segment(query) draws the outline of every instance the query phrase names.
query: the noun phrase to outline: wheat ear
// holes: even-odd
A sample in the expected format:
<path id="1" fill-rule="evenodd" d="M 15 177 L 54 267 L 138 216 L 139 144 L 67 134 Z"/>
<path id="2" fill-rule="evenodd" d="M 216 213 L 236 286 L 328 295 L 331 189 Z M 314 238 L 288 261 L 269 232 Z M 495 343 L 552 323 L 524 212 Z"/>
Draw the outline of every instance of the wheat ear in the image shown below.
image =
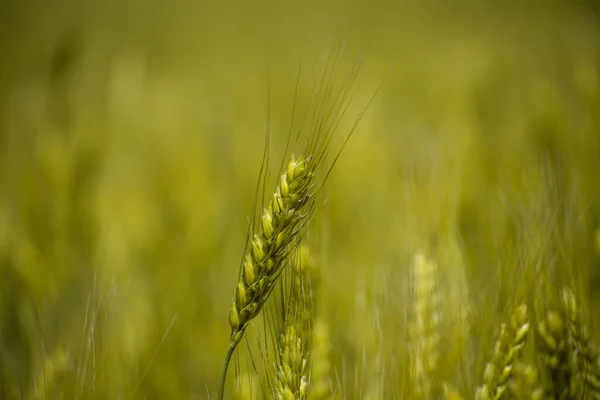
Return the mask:
<path id="1" fill-rule="evenodd" d="M 563 317 L 557 311 L 549 311 L 542 320 L 538 323 L 537 330 L 537 334 L 538 338 L 536 342 L 538 346 L 540 357 L 546 373 L 545 386 L 546 396 L 559 399 L 568 398 L 569 390 L 569 386 L 571 379 L 571 370 L 567 347 L 567 333 Z"/>
<path id="2" fill-rule="evenodd" d="M 574 294 L 568 289 L 564 289 L 562 293 L 562 301 L 568 321 L 569 348 L 573 361 L 571 365 L 574 367 L 570 385 L 570 394 L 576 398 L 589 399 L 600 399 L 600 367 L 598 363 L 599 354 L 597 348 L 590 338 L 586 327 L 583 322 L 583 318 L 575 300 Z"/>
<path id="3" fill-rule="evenodd" d="M 251 242 L 251 247 L 244 259 L 239 280 L 235 292 L 234 300 L 229 315 L 229 322 L 231 329 L 231 342 L 234 346 L 239 343 L 248 324 L 260 311 L 271 292 L 291 252 L 297 246 L 300 232 L 303 226 L 303 222 L 307 217 L 306 211 L 310 197 L 309 190 L 313 181 L 314 172 L 311 167 L 309 159 L 302 157 L 296 160 L 292 157 L 286 172 L 282 176 L 279 184 L 268 207 L 261 216 L 261 233 L 255 234 Z"/>
<path id="4" fill-rule="evenodd" d="M 515 309 L 510 320 L 510 326 L 507 327 L 505 323 L 501 324 L 500 334 L 495 344 L 492 360 L 486 366 L 483 379 L 483 385 L 477 391 L 475 398 L 478 400 L 486 400 L 491 399 L 498 400 L 503 398 L 505 394 L 512 375 L 514 363 L 518 360 L 525 345 L 530 326 L 528 320 L 527 305 L 521 305 Z"/>
<path id="5" fill-rule="evenodd" d="M 320 79 L 316 82 L 311 105 L 314 109 L 312 115 L 305 113 L 296 137 L 296 143 L 299 139 L 304 125 L 308 117 L 308 135 L 304 155 L 296 159 L 292 158 L 287 165 L 268 207 L 262 213 L 258 230 L 251 238 L 250 249 L 244 257 L 229 316 L 229 322 L 231 329 L 230 342 L 225 356 L 218 388 L 217 400 L 222 400 L 229 363 L 236 348 L 240 342 L 250 321 L 258 315 L 271 293 L 284 267 L 290 260 L 290 254 L 298 247 L 301 237 L 312 218 L 315 209 L 316 195 L 321 193 L 322 187 L 377 91 L 373 95 L 358 115 L 331 161 L 327 161 L 330 146 L 339 125 L 351 102 L 348 98 L 361 64 L 361 57 L 355 62 L 348 76 L 343 82 L 339 91 L 334 89 L 335 79 L 340 53 L 334 53 L 329 58 Z M 314 183 L 316 172 L 326 161 L 328 165 L 318 186 Z M 285 153 L 293 135 L 291 126 Z M 268 143 L 263 161 L 268 157 Z"/>
<path id="6" fill-rule="evenodd" d="M 430 398 L 433 387 L 433 375 L 436 369 L 439 356 L 439 302 L 437 265 L 432 261 L 428 260 L 421 254 L 416 254 L 412 267 L 414 294 L 414 321 L 412 325 L 414 344 L 414 359 L 415 389 L 417 398 Z"/>
<path id="7" fill-rule="evenodd" d="M 308 250 L 306 245 L 301 245 L 295 252 L 295 257 L 291 260 L 292 274 L 291 286 L 287 303 L 285 307 L 283 326 L 278 346 L 279 352 L 276 364 L 274 394 L 277 400 L 306 399 L 308 387 L 310 364 L 308 352 L 311 346 L 313 319 L 312 295 L 308 267 Z"/>
<path id="8" fill-rule="evenodd" d="M 305 338 L 298 333 L 292 321 L 284 325 L 284 331 L 281 337 L 279 345 L 279 355 L 276 370 L 275 398 L 278 400 L 297 400 L 306 399 L 308 388 L 308 358 Z"/>
<path id="9" fill-rule="evenodd" d="M 315 165 L 310 159 L 302 156 L 296 159 L 292 156 L 267 208 L 263 211 L 260 221 L 259 232 L 254 234 L 248 251 L 243 260 L 238 281 L 229 315 L 229 322 L 231 329 L 230 342 L 222 369 L 218 399 L 222 399 L 228 365 L 235 349 L 242 339 L 245 330 L 250 321 L 258 315 L 272 291 L 283 268 L 290 260 L 290 256 L 297 247 L 303 230 L 310 219 L 311 206 L 314 205 L 310 190 L 314 183 Z"/>

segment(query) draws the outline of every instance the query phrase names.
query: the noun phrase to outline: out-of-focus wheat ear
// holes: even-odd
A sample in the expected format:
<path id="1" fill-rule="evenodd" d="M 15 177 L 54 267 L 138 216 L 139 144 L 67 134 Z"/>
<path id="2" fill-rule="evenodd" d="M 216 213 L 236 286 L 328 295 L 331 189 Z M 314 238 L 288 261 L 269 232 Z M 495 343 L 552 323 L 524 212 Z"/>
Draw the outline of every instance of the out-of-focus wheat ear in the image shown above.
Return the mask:
<path id="1" fill-rule="evenodd" d="M 298 400 L 307 398 L 308 388 L 308 377 L 309 363 L 305 340 L 297 332 L 293 324 L 287 323 L 284 326 L 284 331 L 281 336 L 278 348 L 279 353 L 276 367 L 274 395 L 277 400 Z"/>
<path id="2" fill-rule="evenodd" d="M 512 397 L 517 400 L 540 400 L 544 399 L 544 392 L 539 378 L 539 374 L 537 370 L 534 366 L 518 361 L 514 363 L 512 374 L 513 376 L 509 385 L 509 391 Z"/>
<path id="3" fill-rule="evenodd" d="M 483 385 L 477 389 L 476 399 L 480 400 L 493 399 L 498 400 L 503 398 L 507 393 L 508 385 L 512 376 L 514 364 L 520 357 L 525 345 L 530 326 L 528 317 L 527 306 L 521 305 L 515 309 L 511 316 L 509 325 L 501 324 L 500 334 L 495 344 L 492 359 L 485 367 L 483 381 Z"/>
<path id="4" fill-rule="evenodd" d="M 573 292 L 566 287 L 562 292 L 562 301 L 568 323 L 569 345 L 569 350 L 571 357 L 574 370 L 572 374 L 570 386 L 570 394 L 576 398 L 587 399 L 600 399 L 600 367 L 598 363 L 599 355 L 597 347 L 592 341 L 583 320 L 582 314 L 577 305 Z"/>
<path id="5" fill-rule="evenodd" d="M 518 360 L 522 353 L 525 345 L 530 328 L 527 306 L 523 304 L 516 308 L 513 313 L 510 320 L 510 340 L 507 351 L 504 355 L 501 373 L 498 380 L 497 389 L 498 394 L 506 392 L 507 386 L 512 374 L 514 363 Z M 502 395 L 495 397 L 500 399 Z"/>
<path id="6" fill-rule="evenodd" d="M 544 391 L 546 397 L 561 399 L 565 398 L 569 398 L 569 388 L 571 380 L 572 368 L 567 347 L 568 338 L 566 322 L 560 312 L 550 311 L 538 322 L 536 333 L 537 333 L 536 342 L 542 366 Z"/>
<path id="7" fill-rule="evenodd" d="M 286 273 L 291 279 L 284 279 L 289 286 L 283 305 L 282 313 L 283 317 L 281 328 L 276 345 L 277 351 L 274 375 L 270 381 L 271 396 L 279 400 L 286 399 L 306 399 L 308 394 L 308 388 L 310 376 L 310 363 L 309 352 L 311 348 L 313 320 L 314 316 L 312 305 L 312 294 L 307 266 L 308 258 L 308 247 L 302 243 L 294 252 L 290 260 L 290 265 Z"/>
<path id="8" fill-rule="evenodd" d="M 475 396 L 475 400 L 487 400 L 495 398 L 496 394 L 496 384 L 498 379 L 499 371 L 498 365 L 503 357 L 503 353 L 508 344 L 508 334 L 506 326 L 503 322 L 500 327 L 500 333 L 495 343 L 492 358 L 485 366 L 483 378 L 483 384 L 479 387 L 477 389 Z"/>
<path id="9" fill-rule="evenodd" d="M 308 400 L 326 400 L 331 399 L 333 392 L 332 388 L 330 354 L 329 329 L 327 323 L 321 318 L 317 318 L 314 324 L 312 347 L 312 359 Z"/>
<path id="10" fill-rule="evenodd" d="M 440 339 L 439 328 L 439 313 L 440 299 L 438 289 L 437 265 L 433 261 L 426 259 L 424 255 L 418 253 L 414 259 L 412 267 L 412 278 L 414 298 L 414 316 L 412 325 L 414 389 L 416 397 L 425 399 L 429 398 L 436 384 L 434 375 L 439 357 L 439 343 Z"/>

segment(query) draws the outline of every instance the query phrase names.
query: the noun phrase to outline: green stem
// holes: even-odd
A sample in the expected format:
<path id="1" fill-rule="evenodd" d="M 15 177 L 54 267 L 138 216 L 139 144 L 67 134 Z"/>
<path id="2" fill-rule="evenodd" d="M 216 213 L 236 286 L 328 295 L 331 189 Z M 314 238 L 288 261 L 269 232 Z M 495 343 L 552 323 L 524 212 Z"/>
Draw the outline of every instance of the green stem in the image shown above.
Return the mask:
<path id="1" fill-rule="evenodd" d="M 232 341 L 229 345 L 224 361 L 221 372 L 220 382 L 219 384 L 217 400 L 223 400 L 224 393 L 227 374 L 229 364 L 234 351 L 237 345 Z"/>

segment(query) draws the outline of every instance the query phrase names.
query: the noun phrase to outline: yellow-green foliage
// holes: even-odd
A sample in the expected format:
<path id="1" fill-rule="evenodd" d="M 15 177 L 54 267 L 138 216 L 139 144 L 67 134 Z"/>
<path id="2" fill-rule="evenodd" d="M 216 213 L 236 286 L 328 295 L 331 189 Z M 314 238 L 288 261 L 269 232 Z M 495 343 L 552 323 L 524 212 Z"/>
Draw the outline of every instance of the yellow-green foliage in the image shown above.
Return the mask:
<path id="1" fill-rule="evenodd" d="M 600 10 L 594 1 L 511 2 L 358 0 L 217 2 L 9 0 L 0 3 L 0 399 L 216 399 L 223 358 L 232 342 L 235 346 L 225 384 L 225 398 L 390 399 L 599 399 L 600 281 Z M 360 122 L 338 159 L 337 154 L 360 114 Z"/>

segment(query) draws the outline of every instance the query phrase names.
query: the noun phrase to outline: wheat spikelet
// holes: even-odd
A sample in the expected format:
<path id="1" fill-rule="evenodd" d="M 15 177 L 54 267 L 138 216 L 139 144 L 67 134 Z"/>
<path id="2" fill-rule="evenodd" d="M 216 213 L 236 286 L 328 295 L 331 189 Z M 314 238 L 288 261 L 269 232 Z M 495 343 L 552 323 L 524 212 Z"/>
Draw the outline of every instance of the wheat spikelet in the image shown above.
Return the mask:
<path id="1" fill-rule="evenodd" d="M 589 337 L 588 331 L 583 322 L 581 313 L 577 306 L 574 295 L 571 290 L 565 288 L 562 292 L 562 302 L 568 323 L 569 341 L 569 349 L 573 362 L 571 364 L 574 368 L 570 385 L 570 394 L 576 398 L 589 399 L 600 399 L 600 367 L 598 364 L 598 351 L 595 345 Z"/>
<path id="2" fill-rule="evenodd" d="M 414 319 L 412 328 L 414 341 L 414 361 L 413 359 L 415 393 L 418 398 L 430 398 L 434 384 L 433 375 L 436 369 L 439 356 L 439 294 L 437 290 L 438 283 L 437 266 L 434 262 L 427 259 L 421 254 L 417 254 L 414 259 L 412 267 L 414 294 Z"/>
<path id="3" fill-rule="evenodd" d="M 529 325 L 527 309 L 526 305 L 521 305 L 515 309 L 511 317 L 509 327 L 505 323 L 501 324 L 500 334 L 495 344 L 492 359 L 486 366 L 483 379 L 483 385 L 477 389 L 476 399 L 481 400 L 493 399 L 497 400 L 503 398 L 507 391 L 508 385 L 512 375 L 514 364 L 520 356 L 525 345 L 527 336 L 529 331 Z"/>

